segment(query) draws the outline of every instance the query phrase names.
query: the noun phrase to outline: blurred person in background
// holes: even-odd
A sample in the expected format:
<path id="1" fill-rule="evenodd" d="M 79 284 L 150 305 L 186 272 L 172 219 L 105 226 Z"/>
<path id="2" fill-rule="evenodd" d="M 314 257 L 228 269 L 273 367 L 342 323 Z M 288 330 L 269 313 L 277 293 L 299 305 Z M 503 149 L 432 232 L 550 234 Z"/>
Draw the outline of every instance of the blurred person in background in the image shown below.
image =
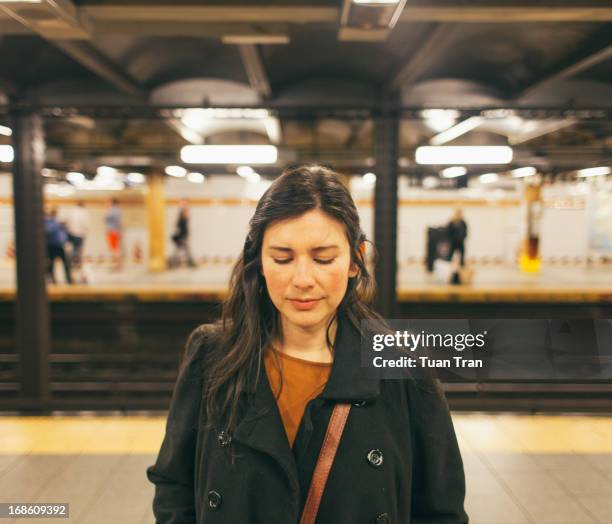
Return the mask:
<path id="1" fill-rule="evenodd" d="M 89 215 L 84 205 L 84 202 L 80 200 L 77 204 L 68 211 L 66 218 L 66 225 L 68 236 L 68 241 L 72 246 L 71 262 L 73 267 L 81 267 L 82 263 L 82 252 L 85 239 L 90 227 L 90 222 Z"/>
<path id="2" fill-rule="evenodd" d="M 451 220 L 447 226 L 449 240 L 450 242 L 450 247 L 449 260 L 452 260 L 455 252 L 459 252 L 460 256 L 460 265 L 465 267 L 465 242 L 468 232 L 468 227 L 463 217 L 462 209 L 457 208 Z"/>
<path id="3" fill-rule="evenodd" d="M 45 208 L 45 226 L 47 250 L 47 273 L 49 278 L 52 283 L 56 283 L 54 272 L 54 265 L 57 258 L 61 259 L 65 272 L 66 282 L 72 285 L 72 279 L 70 267 L 70 262 L 66 256 L 65 247 L 68 240 L 68 235 L 63 224 L 58 220 L 56 207 L 50 208 Z"/>
<path id="4" fill-rule="evenodd" d="M 169 267 L 174 267 L 180 265 L 182 256 L 184 256 L 189 267 L 195 267 L 196 265 L 190 250 L 189 241 L 189 228 L 190 214 L 187 200 L 181 200 L 174 234 L 171 236 L 175 246 L 175 251 L 170 260 Z"/>
<path id="5" fill-rule="evenodd" d="M 111 266 L 113 270 L 120 270 L 122 266 L 121 240 L 122 232 L 122 219 L 121 212 L 119 208 L 117 198 L 112 198 L 109 202 L 109 208 L 105 218 L 107 242 L 111 253 Z"/>

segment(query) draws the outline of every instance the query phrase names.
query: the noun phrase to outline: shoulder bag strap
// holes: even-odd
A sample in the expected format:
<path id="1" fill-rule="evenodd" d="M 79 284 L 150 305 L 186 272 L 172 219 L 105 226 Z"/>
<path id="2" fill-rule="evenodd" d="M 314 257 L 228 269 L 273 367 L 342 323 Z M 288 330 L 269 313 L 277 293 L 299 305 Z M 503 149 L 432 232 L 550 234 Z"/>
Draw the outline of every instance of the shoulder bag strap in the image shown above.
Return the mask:
<path id="1" fill-rule="evenodd" d="M 351 403 L 336 403 L 330 418 L 325 436 L 313 474 L 303 512 L 301 517 L 300 524 L 314 524 L 319 507 L 321 499 L 345 425 L 351 407 Z"/>

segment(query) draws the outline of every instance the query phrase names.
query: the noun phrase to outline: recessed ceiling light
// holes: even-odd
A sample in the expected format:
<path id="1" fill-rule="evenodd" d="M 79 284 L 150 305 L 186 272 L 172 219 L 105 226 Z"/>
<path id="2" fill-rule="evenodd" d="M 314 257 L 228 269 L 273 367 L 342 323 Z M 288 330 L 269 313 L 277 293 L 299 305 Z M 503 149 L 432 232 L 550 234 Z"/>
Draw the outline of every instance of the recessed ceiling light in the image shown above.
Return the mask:
<path id="1" fill-rule="evenodd" d="M 205 179 L 204 175 L 202 173 L 196 172 L 191 172 L 187 174 L 187 180 L 192 183 L 203 183 Z"/>
<path id="2" fill-rule="evenodd" d="M 14 158 L 14 152 L 12 146 L 8 145 L 0 145 L 0 162 L 7 163 L 9 163 L 13 162 Z"/>
<path id="3" fill-rule="evenodd" d="M 177 177 L 183 177 L 186 175 L 187 171 L 184 167 L 176 165 L 170 165 L 165 168 L 165 173 L 170 176 Z"/>
<path id="4" fill-rule="evenodd" d="M 441 173 L 444 178 L 453 178 L 463 176 L 467 174 L 467 169 L 462 166 L 454 166 L 443 169 Z"/>
<path id="5" fill-rule="evenodd" d="M 527 167 L 518 168 L 511 171 L 512 176 L 516 178 L 521 178 L 535 175 L 537 172 L 536 168 L 531 166 L 527 166 Z"/>

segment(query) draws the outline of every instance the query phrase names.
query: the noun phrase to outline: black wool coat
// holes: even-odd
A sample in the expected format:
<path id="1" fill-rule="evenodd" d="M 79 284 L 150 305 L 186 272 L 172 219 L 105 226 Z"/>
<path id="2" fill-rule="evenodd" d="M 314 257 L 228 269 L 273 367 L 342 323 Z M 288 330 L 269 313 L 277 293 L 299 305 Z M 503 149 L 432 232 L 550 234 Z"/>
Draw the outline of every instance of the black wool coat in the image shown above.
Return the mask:
<path id="1" fill-rule="evenodd" d="M 153 508 L 157 524 L 298 524 L 314 468 L 332 409 L 336 401 L 351 401 L 352 406 L 319 508 L 317 524 L 465 524 L 469 521 L 464 509 L 465 483 L 463 466 L 446 400 L 437 381 L 421 379 L 381 380 L 368 378 L 360 365 L 360 334 L 341 311 L 338 320 L 334 360 L 328 382 L 320 395 L 307 404 L 293 447 L 289 445 L 280 414 L 263 366 L 258 380 L 250 379 L 245 393 L 247 409 L 232 436 L 222 429 L 202 430 L 202 389 L 207 355 L 211 355 L 216 335 L 211 325 L 201 326 L 190 336 L 171 402 L 164 439 L 155 464 L 147 468 L 148 479 L 155 484 Z M 230 447 L 239 456 L 231 463 Z"/>

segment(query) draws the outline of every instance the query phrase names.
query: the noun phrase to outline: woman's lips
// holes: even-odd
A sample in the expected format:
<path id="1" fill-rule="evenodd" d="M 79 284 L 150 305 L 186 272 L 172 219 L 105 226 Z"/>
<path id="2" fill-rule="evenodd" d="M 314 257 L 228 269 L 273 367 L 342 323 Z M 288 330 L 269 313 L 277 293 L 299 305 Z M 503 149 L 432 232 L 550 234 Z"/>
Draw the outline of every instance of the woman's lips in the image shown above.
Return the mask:
<path id="1" fill-rule="evenodd" d="M 295 307 L 300 310 L 308 310 L 313 308 L 319 303 L 321 299 L 307 300 L 306 301 L 300 300 L 290 299 L 290 301 L 294 306 Z"/>

